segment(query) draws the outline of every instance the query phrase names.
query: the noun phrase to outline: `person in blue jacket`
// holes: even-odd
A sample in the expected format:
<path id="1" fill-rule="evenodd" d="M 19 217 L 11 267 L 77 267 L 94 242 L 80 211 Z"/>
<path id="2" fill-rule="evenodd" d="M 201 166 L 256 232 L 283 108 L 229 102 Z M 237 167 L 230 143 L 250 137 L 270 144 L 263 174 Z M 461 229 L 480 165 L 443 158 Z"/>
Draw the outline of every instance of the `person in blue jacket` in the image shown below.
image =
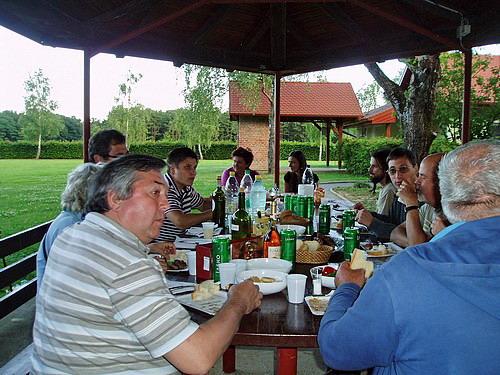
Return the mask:
<path id="1" fill-rule="evenodd" d="M 373 374 L 499 374 L 500 367 L 500 141 L 482 141 L 462 146 L 445 156 L 438 167 L 443 209 L 446 216 L 453 225 L 435 241 L 408 248 L 383 265 L 365 285 L 364 270 L 351 270 L 347 261 L 342 264 L 336 276 L 337 289 L 330 301 L 329 307 L 321 322 L 318 340 L 323 359 L 329 367 L 340 370 L 355 370 L 374 368 Z"/>

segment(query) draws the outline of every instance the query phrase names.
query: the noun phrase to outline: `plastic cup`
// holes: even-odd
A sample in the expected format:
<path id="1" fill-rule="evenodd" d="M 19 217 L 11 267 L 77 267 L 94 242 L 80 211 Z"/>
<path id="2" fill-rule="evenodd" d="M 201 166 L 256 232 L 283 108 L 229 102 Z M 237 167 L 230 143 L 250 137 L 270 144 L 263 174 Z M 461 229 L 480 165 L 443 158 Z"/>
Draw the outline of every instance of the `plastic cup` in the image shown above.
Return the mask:
<path id="1" fill-rule="evenodd" d="M 203 228 L 204 238 L 207 239 L 212 239 L 214 234 L 215 223 L 213 222 L 203 222 L 202 224 Z"/>
<path id="2" fill-rule="evenodd" d="M 287 283 L 288 301 L 291 303 L 297 303 L 295 304 L 303 303 L 304 299 L 307 276 L 299 274 L 293 274 L 287 276 Z"/>
<path id="3" fill-rule="evenodd" d="M 247 266 L 247 260 L 243 259 L 234 259 L 229 262 L 232 263 L 236 264 L 236 275 L 237 275 L 241 272 L 246 270 Z"/>
<path id="4" fill-rule="evenodd" d="M 321 281 L 322 275 L 322 269 L 320 268 L 312 268 L 311 271 L 313 286 L 313 295 L 322 295 L 322 279 Z"/>
<path id="5" fill-rule="evenodd" d="M 230 284 L 234 284 L 235 282 L 236 270 L 237 266 L 236 263 L 220 263 L 219 266 L 220 277 L 221 289 L 228 289 L 228 285 Z"/>
<path id="6" fill-rule="evenodd" d="M 188 252 L 187 253 L 188 263 L 188 267 L 189 275 L 196 275 L 196 251 L 190 251 Z"/>

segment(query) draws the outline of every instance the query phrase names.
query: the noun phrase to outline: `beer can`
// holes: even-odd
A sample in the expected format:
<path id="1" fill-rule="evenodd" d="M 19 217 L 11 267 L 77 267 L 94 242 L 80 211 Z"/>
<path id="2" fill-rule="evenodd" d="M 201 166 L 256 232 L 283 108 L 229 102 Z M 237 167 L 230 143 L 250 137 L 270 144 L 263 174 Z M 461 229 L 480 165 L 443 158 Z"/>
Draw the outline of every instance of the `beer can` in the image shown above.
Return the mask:
<path id="1" fill-rule="evenodd" d="M 360 232 L 359 228 L 353 227 L 349 227 L 344 230 L 344 259 L 347 260 L 351 260 L 351 255 L 355 248 L 359 248 L 360 244 Z"/>
<path id="2" fill-rule="evenodd" d="M 292 194 L 285 194 L 284 197 L 284 202 L 285 210 L 292 210 Z"/>
<path id="3" fill-rule="evenodd" d="M 291 197 L 291 208 L 293 212 L 297 214 L 298 198 L 299 198 L 298 194 L 292 194 Z"/>
<path id="4" fill-rule="evenodd" d="M 352 210 L 345 210 L 343 213 L 342 225 L 342 229 L 344 232 L 346 228 L 353 227 L 355 226 L 355 223 L 356 211 Z"/>
<path id="5" fill-rule="evenodd" d="M 296 214 L 301 217 L 306 217 L 306 212 L 307 214 L 306 207 L 306 198 L 304 195 L 300 195 L 299 194 L 298 199 Z"/>
<path id="6" fill-rule="evenodd" d="M 329 234 L 331 225 L 331 216 L 330 205 L 328 204 L 321 204 L 319 210 L 319 220 L 318 231 L 326 235 Z"/>
<path id="7" fill-rule="evenodd" d="M 310 196 L 308 197 L 306 197 L 306 217 L 312 221 L 314 218 L 315 205 L 314 202 L 314 197 Z"/>
<path id="8" fill-rule="evenodd" d="M 213 238 L 212 251 L 212 277 L 215 282 L 220 281 L 219 264 L 228 262 L 231 260 L 230 247 L 230 242 L 231 242 L 230 238 L 223 236 L 218 236 Z"/>
<path id="9" fill-rule="evenodd" d="M 283 229 L 280 234 L 281 244 L 281 258 L 292 262 L 292 270 L 295 270 L 296 256 L 296 242 L 297 234 L 295 230 L 287 229 Z"/>

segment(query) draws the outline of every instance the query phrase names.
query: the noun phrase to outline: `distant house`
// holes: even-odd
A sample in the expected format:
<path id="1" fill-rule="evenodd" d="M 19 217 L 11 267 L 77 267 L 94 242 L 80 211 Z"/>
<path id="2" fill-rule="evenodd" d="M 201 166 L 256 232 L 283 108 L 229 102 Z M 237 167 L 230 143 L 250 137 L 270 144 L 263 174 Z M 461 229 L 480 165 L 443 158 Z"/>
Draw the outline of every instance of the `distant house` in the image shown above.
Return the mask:
<path id="1" fill-rule="evenodd" d="M 342 124 L 348 121 L 359 120 L 362 116 L 362 112 L 351 83 L 305 82 L 281 82 L 281 122 L 313 122 L 317 125 L 328 127 L 336 132 L 342 133 Z M 255 157 L 252 167 L 258 170 L 267 170 L 269 139 L 269 124 L 270 102 L 262 93 L 260 103 L 254 111 L 246 106 L 241 92 L 235 82 L 231 82 L 229 94 L 229 110 L 231 120 L 238 121 L 238 145 L 251 148 Z"/>
<path id="2" fill-rule="evenodd" d="M 398 125 L 395 111 L 391 104 L 388 103 L 364 114 L 361 120 L 348 123 L 344 125 L 344 128 L 352 132 L 356 135 L 370 138 L 373 137 L 385 137 L 390 138 L 401 134 L 401 130 Z M 494 77 L 494 72 L 493 67 L 500 68 L 500 56 L 478 55 L 474 55 L 473 59 L 490 57 L 489 69 L 476 73 L 476 79 L 473 77 L 472 81 L 473 89 L 479 90 L 475 80 L 479 77 L 487 79 Z M 486 105 L 493 102 L 485 102 Z"/>

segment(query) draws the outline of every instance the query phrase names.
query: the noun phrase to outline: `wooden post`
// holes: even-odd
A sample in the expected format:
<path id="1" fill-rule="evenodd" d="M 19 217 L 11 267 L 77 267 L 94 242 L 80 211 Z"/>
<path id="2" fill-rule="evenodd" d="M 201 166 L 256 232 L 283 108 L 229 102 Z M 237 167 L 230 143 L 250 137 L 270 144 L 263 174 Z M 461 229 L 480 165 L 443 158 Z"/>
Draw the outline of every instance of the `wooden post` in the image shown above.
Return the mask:
<path id="1" fill-rule="evenodd" d="M 341 169 L 342 167 L 342 155 L 341 151 L 343 134 L 343 126 L 341 120 L 337 120 L 336 127 L 337 127 L 338 143 L 337 152 L 338 150 L 338 168 Z"/>
<path id="2" fill-rule="evenodd" d="M 387 125 L 386 123 L 386 137 L 389 139 L 391 139 L 392 133 L 392 124 L 388 123 Z"/>
<path id="3" fill-rule="evenodd" d="M 281 75 L 278 71 L 275 74 L 275 79 L 273 96 L 275 121 L 274 132 L 274 182 L 279 188 L 280 184 L 280 121 L 280 108 L 281 80 Z"/>
<path id="4" fill-rule="evenodd" d="M 83 104 L 84 108 L 83 135 L 83 158 L 84 162 L 89 162 L 89 150 L 88 148 L 90 136 L 90 63 L 91 53 L 87 48 L 84 52 L 84 62 L 83 66 L 84 70 L 84 102 Z"/>
<path id="5" fill-rule="evenodd" d="M 329 117 L 326 121 L 326 166 L 328 167 L 330 164 L 330 137 L 331 125 L 332 121 Z"/>
<path id="6" fill-rule="evenodd" d="M 462 112 L 462 132 L 461 136 L 462 144 L 464 144 L 470 141 L 470 118 L 471 96 L 471 90 L 472 68 L 472 50 L 468 50 L 463 52 L 465 58 L 464 65 L 464 92 Z"/>

